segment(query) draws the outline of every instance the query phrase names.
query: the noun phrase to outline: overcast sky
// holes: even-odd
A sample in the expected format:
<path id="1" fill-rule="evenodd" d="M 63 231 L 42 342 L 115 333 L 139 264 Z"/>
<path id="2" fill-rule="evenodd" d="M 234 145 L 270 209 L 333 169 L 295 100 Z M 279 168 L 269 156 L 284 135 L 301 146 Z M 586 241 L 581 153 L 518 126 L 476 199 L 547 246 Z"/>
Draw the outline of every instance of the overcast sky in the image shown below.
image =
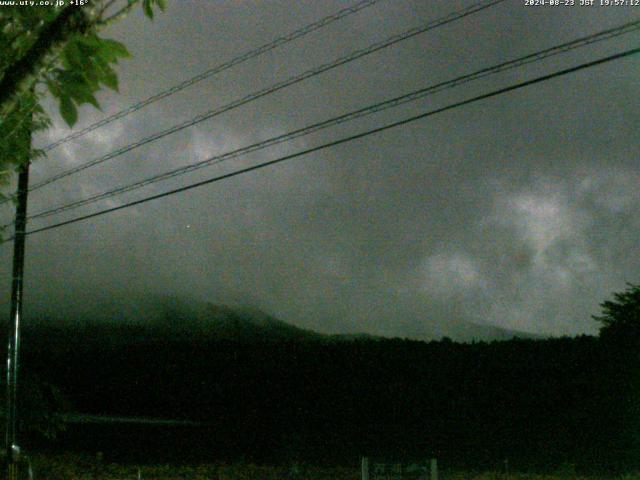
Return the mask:
<path id="1" fill-rule="evenodd" d="M 635 56 L 522 89 L 284 163 L 132 208 L 28 237 L 25 306 L 29 312 L 97 302 L 108 296 L 171 294 L 219 303 L 255 305 L 295 325 L 324 332 L 366 332 L 389 335 L 456 335 L 470 322 L 551 335 L 597 333 L 598 304 L 629 282 L 640 283 L 640 81 L 640 59 Z M 525 0 L 508 1 L 315 77 L 34 192 L 30 198 L 30 214 L 212 156 L 450 78 L 640 18 L 639 7 L 525 7 Z M 152 23 L 137 11 L 104 34 L 126 43 L 134 58 L 119 63 L 120 94 L 105 90 L 99 97 L 104 112 L 82 107 L 78 128 L 355 2 L 330 0 L 230 1 L 174 0 Z M 382 39 L 475 2 L 445 0 L 385 0 L 275 50 L 222 73 L 55 150 L 32 166 L 32 183 Z M 637 46 L 640 35 L 635 33 L 494 76 L 400 107 L 74 211 L 33 222 L 35 228 L 304 149 L 520 81 Z M 71 132 L 48 101 L 55 127 L 35 139 L 42 146 Z M 9 298 L 11 250 L 7 244 L 0 250 L 4 298 Z M 11 220 L 11 211 L 4 207 L 2 220 Z"/>

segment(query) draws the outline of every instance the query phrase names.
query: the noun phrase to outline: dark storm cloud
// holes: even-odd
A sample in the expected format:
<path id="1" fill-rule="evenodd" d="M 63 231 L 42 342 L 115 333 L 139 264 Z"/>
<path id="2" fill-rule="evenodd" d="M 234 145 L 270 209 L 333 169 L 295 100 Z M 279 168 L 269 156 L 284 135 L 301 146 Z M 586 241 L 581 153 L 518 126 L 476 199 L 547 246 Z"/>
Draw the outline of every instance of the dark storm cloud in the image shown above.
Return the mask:
<path id="1" fill-rule="evenodd" d="M 590 316 L 609 293 L 638 278 L 638 180 L 638 60 L 631 58 L 515 92 L 284 164 L 90 221 L 31 237 L 28 244 L 27 287 L 32 309 L 91 303 L 93 298 L 137 292 L 187 295 L 214 302 L 255 304 L 297 325 L 330 332 L 363 331 L 393 335 L 433 336 L 462 334 L 467 321 L 555 335 L 596 331 Z M 534 9 L 514 0 L 343 67 L 152 144 L 32 195 L 31 212 L 180 166 L 439 81 L 628 21 L 634 9 L 597 8 Z M 135 58 L 120 67 L 122 96 L 106 93 L 101 97 L 107 114 L 341 7 L 348 2 L 183 2 L 176 2 L 151 25 L 137 13 L 113 29 L 112 35 L 128 44 Z M 42 178 L 287 77 L 470 3 L 385 1 L 310 36 L 225 73 L 52 152 L 51 158 L 35 167 L 34 179 Z M 127 195 L 131 199 L 275 157 L 556 69 L 629 48 L 638 39 L 637 34 L 484 80 L 350 125 L 346 125 Z M 65 134 L 61 121 L 42 143 Z M 87 108 L 82 118 L 89 124 L 100 116 Z M 10 248 L 1 252 L 8 272 Z"/>

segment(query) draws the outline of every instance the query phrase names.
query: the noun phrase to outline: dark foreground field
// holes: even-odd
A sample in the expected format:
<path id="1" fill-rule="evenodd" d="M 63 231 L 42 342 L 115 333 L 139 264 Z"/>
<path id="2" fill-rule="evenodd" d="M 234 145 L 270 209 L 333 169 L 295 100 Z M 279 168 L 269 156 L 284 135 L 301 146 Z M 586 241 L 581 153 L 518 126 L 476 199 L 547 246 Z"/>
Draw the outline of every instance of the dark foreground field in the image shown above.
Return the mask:
<path id="1" fill-rule="evenodd" d="M 98 461 L 95 457 L 69 454 L 67 455 L 32 455 L 31 462 L 35 479 L 60 480 L 119 480 L 134 479 L 157 480 L 282 480 L 286 479 L 309 480 L 360 480 L 360 470 L 356 464 L 352 467 L 321 467 L 306 465 L 298 465 L 296 474 L 291 467 L 263 466 L 245 463 L 232 464 L 168 465 L 121 464 Z M 444 480 L 640 480 L 640 474 L 629 474 L 618 476 L 583 476 L 572 473 L 569 467 L 560 467 L 558 472 L 551 474 L 516 473 L 508 474 L 492 472 L 453 472 L 445 470 L 440 473 L 439 479 Z"/>

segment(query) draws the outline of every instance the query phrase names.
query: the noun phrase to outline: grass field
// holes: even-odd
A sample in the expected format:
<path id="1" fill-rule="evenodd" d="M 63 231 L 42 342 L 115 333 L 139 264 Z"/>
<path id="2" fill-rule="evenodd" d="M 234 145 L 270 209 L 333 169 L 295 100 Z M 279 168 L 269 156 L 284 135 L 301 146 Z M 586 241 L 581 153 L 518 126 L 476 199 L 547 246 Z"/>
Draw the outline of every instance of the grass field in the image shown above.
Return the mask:
<path id="1" fill-rule="evenodd" d="M 35 479 L 58 480 L 133 480 L 137 479 L 152 480 L 283 480 L 287 479 L 308 480 L 360 480 L 360 472 L 358 468 L 327 468 L 304 465 L 299 468 L 299 473 L 295 476 L 291 475 L 288 468 L 247 464 L 178 466 L 170 465 L 127 465 L 96 461 L 95 457 L 74 455 L 47 456 L 33 455 L 31 459 Z M 559 473 L 552 475 L 520 474 L 454 472 L 442 471 L 439 476 L 439 480 L 640 480 L 640 474 L 630 474 L 619 476 L 581 476 L 569 473 Z"/>

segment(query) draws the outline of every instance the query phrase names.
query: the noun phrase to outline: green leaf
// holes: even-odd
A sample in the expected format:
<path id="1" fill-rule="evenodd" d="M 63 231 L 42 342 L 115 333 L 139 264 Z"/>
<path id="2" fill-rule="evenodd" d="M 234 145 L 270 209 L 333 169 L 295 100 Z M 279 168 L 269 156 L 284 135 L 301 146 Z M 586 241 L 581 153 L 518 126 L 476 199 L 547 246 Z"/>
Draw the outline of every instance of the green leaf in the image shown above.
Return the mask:
<path id="1" fill-rule="evenodd" d="M 93 68 L 93 63 L 89 72 L 86 68 L 84 71 L 62 71 L 58 73 L 57 78 L 59 83 L 60 97 L 67 96 L 74 100 L 77 105 L 85 103 L 89 103 L 100 110 L 100 106 L 93 93 L 99 90 L 99 81 L 101 81 L 101 71 Z"/>
<path id="2" fill-rule="evenodd" d="M 70 128 L 76 123 L 78 116 L 77 109 L 71 98 L 67 95 L 65 95 L 60 98 L 60 111 L 61 115 Z"/>
<path id="3" fill-rule="evenodd" d="M 63 95 L 74 97 L 76 91 L 81 90 L 90 93 L 98 89 L 97 81 L 95 82 L 90 81 L 81 71 L 63 71 L 58 77 L 59 84 Z"/>
<path id="4" fill-rule="evenodd" d="M 161 11 L 163 11 L 163 13 L 166 9 L 166 0 L 156 0 L 156 2 Z"/>
<path id="5" fill-rule="evenodd" d="M 117 74 L 107 65 L 100 65 L 96 67 L 98 67 L 100 72 L 100 81 L 102 84 L 115 91 L 118 92 L 119 87 Z"/>
<path id="6" fill-rule="evenodd" d="M 59 98 L 62 94 L 62 92 L 59 84 L 55 81 L 50 78 L 46 78 L 45 82 L 49 90 L 54 97 Z"/>
<path id="7" fill-rule="evenodd" d="M 46 157 L 46 152 L 42 149 L 31 149 L 31 158 L 29 159 L 33 160 L 38 158 L 42 158 Z"/>
<path id="8" fill-rule="evenodd" d="M 61 55 L 62 65 L 68 70 L 76 68 L 81 67 L 81 63 L 79 62 L 79 58 L 80 54 L 77 43 L 71 40 L 63 49 Z"/>
<path id="9" fill-rule="evenodd" d="M 113 70 L 109 69 L 102 75 L 101 82 L 106 86 L 112 90 L 119 92 L 118 78 L 116 74 Z"/>
<path id="10" fill-rule="evenodd" d="M 99 52 L 98 56 L 100 56 L 110 63 L 115 63 L 119 57 L 126 58 L 131 57 L 131 55 L 124 44 L 115 40 L 111 39 L 100 39 L 100 44 Z"/>
<path id="11" fill-rule="evenodd" d="M 151 0 L 143 0 L 142 6 L 143 8 L 144 13 L 149 19 L 153 19 L 154 15 L 152 7 Z"/>
<path id="12" fill-rule="evenodd" d="M 88 103 L 94 106 L 95 108 L 100 109 L 100 106 L 97 100 L 94 96 L 91 90 L 85 86 L 84 88 L 79 88 L 75 89 L 72 95 L 70 95 L 73 99 L 79 105 L 84 103 Z"/>

